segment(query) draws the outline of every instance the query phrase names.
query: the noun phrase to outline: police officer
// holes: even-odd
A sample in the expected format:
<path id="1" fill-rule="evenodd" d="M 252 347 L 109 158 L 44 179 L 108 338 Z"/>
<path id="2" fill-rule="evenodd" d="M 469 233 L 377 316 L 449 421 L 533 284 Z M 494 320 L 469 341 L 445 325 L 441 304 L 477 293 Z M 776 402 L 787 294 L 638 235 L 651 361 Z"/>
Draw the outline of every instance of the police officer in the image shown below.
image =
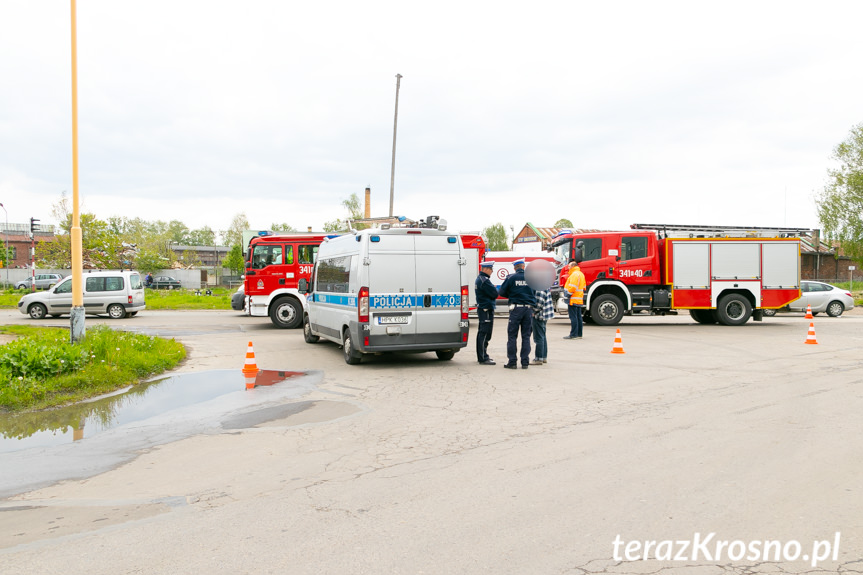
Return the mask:
<path id="1" fill-rule="evenodd" d="M 522 341 L 520 357 L 522 369 L 528 369 L 531 347 L 530 342 L 532 331 L 532 323 L 533 309 L 536 304 L 534 292 L 529 286 L 524 273 L 525 260 L 518 260 L 513 263 L 515 272 L 507 277 L 501 286 L 499 292 L 500 296 L 509 298 L 509 314 L 507 350 L 508 362 L 504 367 L 510 369 L 517 369 L 517 339 L 520 328 Z"/>
<path id="2" fill-rule="evenodd" d="M 477 308 L 478 326 L 476 341 L 476 351 L 478 362 L 482 365 L 497 365 L 488 355 L 487 350 L 488 344 L 492 336 L 495 309 L 498 290 L 489 278 L 494 266 L 494 261 L 485 261 L 480 264 L 480 272 L 475 282 L 475 292 Z"/>

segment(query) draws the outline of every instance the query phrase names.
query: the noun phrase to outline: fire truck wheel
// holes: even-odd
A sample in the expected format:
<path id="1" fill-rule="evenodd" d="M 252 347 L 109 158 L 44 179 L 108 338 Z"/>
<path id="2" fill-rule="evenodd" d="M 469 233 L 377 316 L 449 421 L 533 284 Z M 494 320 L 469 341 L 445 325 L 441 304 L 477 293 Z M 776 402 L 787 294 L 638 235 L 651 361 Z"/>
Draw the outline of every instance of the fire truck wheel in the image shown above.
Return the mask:
<path id="1" fill-rule="evenodd" d="M 724 296 L 719 300 L 716 312 L 717 318 L 721 324 L 732 326 L 737 325 L 741 325 L 747 322 L 751 316 L 752 308 L 750 303 L 747 298 L 740 294 L 733 293 Z"/>
<path id="2" fill-rule="evenodd" d="M 716 314 L 715 316 L 714 310 L 704 309 L 690 309 L 690 315 L 697 323 L 707 325 L 712 325 L 717 323 Z"/>
<path id="3" fill-rule="evenodd" d="M 762 312 L 764 317 L 772 317 L 776 315 L 776 310 L 774 309 L 763 309 Z"/>
<path id="4" fill-rule="evenodd" d="M 272 323 L 278 327 L 284 329 L 292 329 L 300 326 L 302 319 L 302 309 L 300 303 L 289 297 L 284 297 L 275 301 L 271 308 L 270 315 Z"/>
<path id="5" fill-rule="evenodd" d="M 590 315 L 594 323 L 602 326 L 615 325 L 619 323 L 623 315 L 623 306 L 621 301 L 617 296 L 610 294 L 603 294 L 596 298 L 591 305 Z"/>
<path id="6" fill-rule="evenodd" d="M 303 325 L 304 338 L 305 342 L 310 344 L 319 342 L 320 337 L 312 334 L 309 322 L 308 315 L 305 315 Z"/>
<path id="7" fill-rule="evenodd" d="M 343 352 L 346 363 L 350 365 L 355 365 L 360 363 L 362 359 L 362 353 L 357 351 L 353 347 L 349 328 L 345 328 L 343 336 Z"/>

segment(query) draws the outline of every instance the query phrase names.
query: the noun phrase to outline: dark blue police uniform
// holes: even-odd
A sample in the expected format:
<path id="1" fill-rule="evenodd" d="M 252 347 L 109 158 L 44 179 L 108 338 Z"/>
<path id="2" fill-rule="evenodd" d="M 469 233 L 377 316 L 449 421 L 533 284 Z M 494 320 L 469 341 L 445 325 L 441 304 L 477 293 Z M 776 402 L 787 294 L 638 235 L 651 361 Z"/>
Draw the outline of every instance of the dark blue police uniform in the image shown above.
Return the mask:
<path id="1" fill-rule="evenodd" d="M 503 367 L 512 368 L 517 368 L 517 339 L 520 328 L 522 341 L 520 353 L 521 367 L 527 369 L 531 350 L 531 342 L 533 309 L 536 304 L 534 292 L 529 286 L 523 270 L 524 260 L 519 260 L 513 263 L 517 271 L 507 277 L 501 286 L 499 292 L 500 296 L 508 298 L 510 303 L 507 349 L 508 363 Z"/>
<path id="2" fill-rule="evenodd" d="M 488 356 L 487 351 L 488 344 L 492 336 L 493 329 L 494 315 L 498 293 L 497 289 L 490 279 L 490 275 L 485 272 L 493 269 L 494 262 L 483 262 L 480 273 L 475 282 L 475 292 L 477 308 L 478 324 L 476 343 L 477 362 L 487 365 L 495 365 L 494 361 Z"/>

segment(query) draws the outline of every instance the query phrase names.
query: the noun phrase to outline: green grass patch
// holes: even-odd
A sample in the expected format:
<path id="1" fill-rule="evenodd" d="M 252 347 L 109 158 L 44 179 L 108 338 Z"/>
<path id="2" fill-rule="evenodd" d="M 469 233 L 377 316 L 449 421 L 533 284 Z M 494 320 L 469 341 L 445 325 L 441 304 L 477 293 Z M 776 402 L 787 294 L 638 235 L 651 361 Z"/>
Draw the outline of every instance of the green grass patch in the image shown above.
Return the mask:
<path id="1" fill-rule="evenodd" d="M 174 290 L 165 290 L 145 289 L 145 300 L 147 309 L 164 310 L 231 310 L 231 297 L 237 289 L 230 290 L 226 288 L 217 287 L 211 288 L 212 296 L 205 295 L 206 290 L 201 290 L 202 296 L 195 295 L 195 290 L 184 289 Z M 16 290 L 8 289 L 0 292 L 0 308 L 15 309 L 21 297 L 27 294 L 30 290 Z"/>
<path id="2" fill-rule="evenodd" d="M 211 288 L 212 295 L 205 295 L 205 290 L 201 290 L 202 295 L 195 295 L 195 291 L 186 289 L 172 290 L 165 290 L 147 289 L 145 295 L 146 309 L 159 310 L 231 310 L 231 297 L 235 290 L 229 290 L 225 288 Z"/>
<path id="3" fill-rule="evenodd" d="M 106 393 L 137 383 L 143 379 L 175 367 L 186 355 L 185 348 L 178 341 L 118 331 L 102 326 L 88 329 L 84 340 L 77 344 L 70 344 L 69 330 L 61 328 L 41 328 L 29 326 L 0 326 L 0 332 L 20 335 L 19 339 L 0 347 L 0 413 L 42 409 L 74 402 Z"/>

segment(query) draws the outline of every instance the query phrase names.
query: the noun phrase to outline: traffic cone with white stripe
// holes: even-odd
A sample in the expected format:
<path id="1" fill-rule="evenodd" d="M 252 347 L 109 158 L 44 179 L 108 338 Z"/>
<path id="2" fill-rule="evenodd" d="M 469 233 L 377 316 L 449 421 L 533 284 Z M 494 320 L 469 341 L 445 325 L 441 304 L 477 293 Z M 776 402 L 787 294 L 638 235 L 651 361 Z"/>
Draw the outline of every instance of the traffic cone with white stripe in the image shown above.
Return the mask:
<path id="1" fill-rule="evenodd" d="M 616 332 L 615 339 L 614 338 L 613 348 L 610 353 L 615 354 L 624 354 L 625 352 L 622 345 L 621 335 L 619 327 Z"/>
<path id="2" fill-rule="evenodd" d="M 814 317 L 811 310 L 811 305 L 807 305 L 807 308 L 805 318 L 808 319 L 814 319 Z"/>
<path id="3" fill-rule="evenodd" d="M 810 326 L 805 344 L 817 344 L 816 336 L 813 322 L 810 322 Z"/>
<path id="4" fill-rule="evenodd" d="M 248 347 L 246 354 L 244 367 L 242 368 L 242 372 L 247 375 L 256 375 L 259 370 L 256 364 L 255 354 L 253 348 L 252 342 L 249 342 Z"/>

